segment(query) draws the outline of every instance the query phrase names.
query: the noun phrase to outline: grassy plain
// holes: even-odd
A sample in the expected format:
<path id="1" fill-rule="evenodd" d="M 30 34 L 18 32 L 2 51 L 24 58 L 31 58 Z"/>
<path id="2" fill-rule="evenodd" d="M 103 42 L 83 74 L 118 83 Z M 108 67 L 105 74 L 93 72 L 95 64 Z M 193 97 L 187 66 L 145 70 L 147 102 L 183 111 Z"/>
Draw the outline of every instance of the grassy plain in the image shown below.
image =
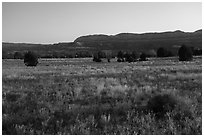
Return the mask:
<path id="1" fill-rule="evenodd" d="M 192 62 L 179 62 L 177 57 L 171 58 L 153 58 L 148 61 L 143 62 L 125 63 L 127 62 L 120 63 L 113 61 L 110 63 L 107 62 L 99 63 L 92 62 L 92 59 L 41 59 L 37 67 L 27 67 L 23 64 L 23 60 L 2 60 L 2 118 L 3 134 L 85 134 L 121 134 L 125 135 L 132 134 L 202 134 L 202 57 L 196 57 Z M 149 102 L 155 95 L 169 95 L 179 102 L 180 106 L 177 110 L 167 112 L 163 118 L 158 118 L 155 113 L 148 111 L 149 106 Z M 182 115 L 186 111 L 180 111 L 184 108 L 189 112 L 192 117 L 179 117 L 179 119 L 175 119 L 178 113 Z"/>

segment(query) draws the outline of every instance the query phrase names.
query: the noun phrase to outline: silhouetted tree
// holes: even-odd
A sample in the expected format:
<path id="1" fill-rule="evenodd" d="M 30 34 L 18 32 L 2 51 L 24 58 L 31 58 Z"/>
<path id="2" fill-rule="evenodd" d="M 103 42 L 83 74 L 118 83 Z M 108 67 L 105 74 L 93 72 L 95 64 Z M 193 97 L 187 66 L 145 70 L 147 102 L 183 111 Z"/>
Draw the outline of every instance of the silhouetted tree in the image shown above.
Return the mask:
<path id="1" fill-rule="evenodd" d="M 117 62 L 123 62 L 123 59 L 121 58 L 117 58 Z"/>
<path id="2" fill-rule="evenodd" d="M 100 59 L 104 56 L 102 56 L 102 52 L 100 51 L 96 53 L 95 53 L 93 57 L 93 61 L 97 62 L 101 62 L 102 60 Z"/>
<path id="3" fill-rule="evenodd" d="M 202 55 L 202 49 L 191 47 L 190 47 L 194 56 L 197 56 Z"/>
<path id="4" fill-rule="evenodd" d="M 14 59 L 23 59 L 24 58 L 22 53 L 20 52 L 15 52 L 14 55 Z"/>
<path id="5" fill-rule="evenodd" d="M 110 60 L 112 57 L 112 51 L 110 50 L 103 50 L 103 51 L 105 54 L 107 61 L 110 62 Z"/>
<path id="6" fill-rule="evenodd" d="M 135 62 L 138 58 L 138 55 L 136 51 L 133 51 L 131 55 Z"/>
<path id="7" fill-rule="evenodd" d="M 184 45 L 182 45 L 179 49 L 178 53 L 179 57 L 179 61 L 188 61 L 192 60 L 193 56 L 192 55 L 192 50 L 188 47 Z"/>
<path id="8" fill-rule="evenodd" d="M 157 51 L 157 57 L 165 57 L 165 53 L 166 55 L 165 51 L 166 52 L 164 48 L 160 47 Z"/>
<path id="9" fill-rule="evenodd" d="M 101 58 L 106 58 L 106 56 L 104 52 L 102 51 L 98 51 L 98 57 Z"/>
<path id="10" fill-rule="evenodd" d="M 157 57 L 169 57 L 173 56 L 173 53 L 169 50 L 165 49 L 161 47 L 157 50 Z"/>
<path id="11" fill-rule="evenodd" d="M 133 59 L 131 54 L 129 53 L 125 53 L 124 55 L 125 61 L 130 62 L 128 63 L 133 62 Z"/>
<path id="12" fill-rule="evenodd" d="M 37 66 L 38 62 L 38 58 L 36 54 L 33 52 L 29 51 L 25 53 L 24 56 L 24 64 L 27 66 Z"/>
<path id="13" fill-rule="evenodd" d="M 123 58 L 124 55 L 122 51 L 119 51 L 117 55 L 117 58 Z"/>
<path id="14" fill-rule="evenodd" d="M 143 52 L 140 56 L 139 62 L 140 61 L 146 61 L 147 59 L 146 58 L 146 54 L 144 53 Z"/>
<path id="15" fill-rule="evenodd" d="M 93 61 L 97 62 L 101 62 L 102 61 L 101 58 L 99 58 L 95 56 L 93 57 Z"/>
<path id="16" fill-rule="evenodd" d="M 120 62 L 124 62 L 124 53 L 121 51 L 119 51 L 117 55 L 117 59 L 118 57 L 117 61 Z"/>

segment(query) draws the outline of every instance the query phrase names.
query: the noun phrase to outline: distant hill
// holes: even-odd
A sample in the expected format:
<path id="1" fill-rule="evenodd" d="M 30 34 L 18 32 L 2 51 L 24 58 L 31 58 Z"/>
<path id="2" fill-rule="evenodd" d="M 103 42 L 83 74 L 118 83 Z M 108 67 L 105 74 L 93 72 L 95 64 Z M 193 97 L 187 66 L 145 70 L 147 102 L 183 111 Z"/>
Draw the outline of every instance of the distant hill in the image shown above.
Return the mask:
<path id="1" fill-rule="evenodd" d="M 184 44 L 188 46 L 197 47 L 202 48 L 202 29 L 191 33 L 189 32 L 176 31 L 172 32 L 154 33 L 135 34 L 133 33 L 122 33 L 115 35 L 110 36 L 106 35 L 95 35 L 83 36 L 78 38 L 73 42 L 78 42 L 82 44 L 83 46 L 88 47 L 94 47 L 100 49 L 109 49 L 114 50 L 118 49 L 127 50 L 137 50 L 156 49 L 162 47 L 172 49 L 176 47 L 175 45 L 179 45 Z"/>
<path id="2" fill-rule="evenodd" d="M 198 48 L 202 49 L 202 30 L 198 30 L 194 32 L 185 32 L 177 30 L 173 32 L 151 33 L 136 34 L 134 33 L 122 33 L 115 35 L 90 35 L 78 37 L 74 42 L 61 43 L 49 44 L 43 44 L 21 43 L 13 43 L 3 42 L 2 47 L 3 55 L 12 55 L 16 52 L 24 52 L 30 50 L 37 52 L 41 56 L 45 56 L 53 54 L 58 54 L 56 55 L 62 54 L 68 56 L 72 54 L 73 57 L 77 52 L 91 52 L 90 54 L 96 51 L 103 50 L 111 50 L 116 53 L 120 50 L 129 51 L 134 51 L 141 52 L 150 50 L 154 50 L 156 51 L 159 47 L 163 47 L 176 53 L 180 45 L 184 44 L 191 47 Z"/>

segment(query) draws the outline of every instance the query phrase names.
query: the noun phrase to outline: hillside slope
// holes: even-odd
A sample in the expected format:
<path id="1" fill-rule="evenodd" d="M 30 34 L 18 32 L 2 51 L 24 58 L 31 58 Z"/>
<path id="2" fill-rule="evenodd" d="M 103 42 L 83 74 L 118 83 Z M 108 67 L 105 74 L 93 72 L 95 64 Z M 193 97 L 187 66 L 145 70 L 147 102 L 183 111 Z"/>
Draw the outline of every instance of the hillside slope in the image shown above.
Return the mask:
<path id="1" fill-rule="evenodd" d="M 120 50 L 129 51 L 134 51 L 141 52 L 150 50 L 154 50 L 156 51 L 159 47 L 163 47 L 176 53 L 180 45 L 184 44 L 188 46 L 202 49 L 202 30 L 198 30 L 194 32 L 188 32 L 176 31 L 172 32 L 152 33 L 135 34 L 133 33 L 122 33 L 115 35 L 90 35 L 78 37 L 74 42 L 65 43 L 45 44 L 18 43 L 13 43 L 3 42 L 2 47 L 3 55 L 12 54 L 15 52 L 24 52 L 28 50 L 35 51 L 40 55 L 57 54 L 70 54 L 74 55 L 75 53 L 83 51 L 92 53 L 96 51 L 103 50 L 111 50 L 116 53 Z"/>
<path id="2" fill-rule="evenodd" d="M 115 50 L 113 49 L 133 50 L 141 50 L 152 49 L 156 49 L 160 47 L 171 48 L 169 49 L 177 47 L 176 45 L 187 44 L 185 45 L 202 48 L 202 30 L 197 30 L 199 31 L 191 32 L 193 33 L 178 31 L 171 32 L 155 33 L 134 34 L 132 33 L 122 33 L 115 35 L 107 36 L 109 35 L 95 35 L 83 36 L 78 38 L 73 42 L 80 42 L 82 45 L 90 47 L 95 47 L 101 49 L 108 49 Z"/>

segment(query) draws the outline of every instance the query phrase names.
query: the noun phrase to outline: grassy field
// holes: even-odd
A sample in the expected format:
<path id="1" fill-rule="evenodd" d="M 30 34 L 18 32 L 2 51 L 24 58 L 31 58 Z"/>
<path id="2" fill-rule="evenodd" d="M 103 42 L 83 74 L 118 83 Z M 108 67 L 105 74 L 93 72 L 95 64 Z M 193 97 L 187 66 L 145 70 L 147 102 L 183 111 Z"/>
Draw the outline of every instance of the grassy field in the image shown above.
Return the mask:
<path id="1" fill-rule="evenodd" d="M 38 67 L 27 67 L 23 64 L 23 60 L 2 60 L 2 133 L 5 134 L 91 134 L 107 134 L 111 135 L 118 134 L 126 135 L 133 134 L 151 134 L 202 134 L 202 57 L 196 57 L 192 62 L 180 62 L 175 58 L 153 58 L 148 61 L 143 62 L 125 63 L 127 62 L 120 63 L 113 61 L 110 63 L 105 62 L 101 63 L 92 62 L 92 59 L 61 59 L 39 60 Z"/>

